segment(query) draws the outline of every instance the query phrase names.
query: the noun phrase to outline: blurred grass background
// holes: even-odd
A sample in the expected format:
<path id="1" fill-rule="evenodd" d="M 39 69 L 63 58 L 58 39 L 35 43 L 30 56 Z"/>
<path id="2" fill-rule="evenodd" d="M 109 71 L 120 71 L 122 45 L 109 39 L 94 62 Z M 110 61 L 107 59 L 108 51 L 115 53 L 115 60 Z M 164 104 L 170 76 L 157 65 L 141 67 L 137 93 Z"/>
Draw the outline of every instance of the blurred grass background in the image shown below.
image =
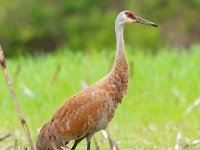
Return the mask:
<path id="1" fill-rule="evenodd" d="M 58 107 L 62 105 L 67 98 L 82 89 L 85 83 L 91 84 L 108 73 L 112 66 L 115 54 L 115 41 L 114 24 L 115 18 L 121 10 L 132 10 L 139 16 L 159 24 L 159 28 L 153 28 L 141 25 L 129 25 L 125 30 L 125 40 L 129 65 L 131 74 L 128 95 L 124 98 L 123 102 L 118 108 L 115 116 L 109 127 L 110 134 L 117 142 L 120 148 L 124 150 L 141 149 L 173 149 L 176 142 L 177 135 L 180 130 L 182 134 L 181 145 L 182 148 L 193 141 L 200 138 L 200 111 L 199 107 L 194 108 L 190 113 L 186 113 L 188 109 L 200 96 L 200 45 L 200 32 L 199 28 L 200 20 L 199 12 L 200 6 L 200 1 L 196 0 L 187 1 L 175 0 L 152 0 L 146 1 L 142 0 L 106 1 L 79 0 L 75 2 L 71 0 L 65 1 L 46 0 L 14 1 L 9 0 L 5 1 L 1 1 L 0 10 L 0 43 L 6 55 L 8 63 L 8 68 L 11 74 L 16 92 L 19 99 L 33 138 L 35 143 L 39 128 L 48 120 L 49 120 Z M 0 119 L 0 135 L 8 131 L 14 135 L 4 142 L 0 142 L 0 149 L 3 149 L 17 138 L 23 150 L 23 145 L 27 143 L 13 105 L 2 73 L 0 73 Z M 108 145 L 103 143 L 105 142 L 99 132 L 97 139 L 101 143 L 102 149 L 108 149 Z M 79 148 L 85 149 L 84 141 Z M 58 71 L 58 75 L 54 82 L 54 76 Z M 94 149 L 94 143 L 92 143 L 92 149 Z M 190 149 L 198 149 L 198 146 Z"/>
<path id="2" fill-rule="evenodd" d="M 180 130 L 183 134 L 181 146 L 183 147 L 194 140 L 199 139 L 200 135 L 199 128 L 199 119 L 200 111 L 199 107 L 195 108 L 187 115 L 187 110 L 199 97 L 200 86 L 199 81 L 200 68 L 198 67 L 200 55 L 199 47 L 194 47 L 188 52 L 181 52 L 174 51 L 170 52 L 164 48 L 156 54 L 137 51 L 133 52 L 128 48 L 128 58 L 130 69 L 132 73 L 130 78 L 128 94 L 118 108 L 115 116 L 108 128 L 112 137 L 118 144 L 121 149 L 173 149 L 176 142 L 176 136 Z M 87 52 L 81 52 L 73 53 L 66 50 L 61 50 L 63 51 L 49 55 L 43 55 L 35 57 L 22 57 L 8 60 L 8 67 L 14 80 L 14 86 L 28 124 L 30 128 L 32 137 L 36 140 L 38 130 L 64 102 L 67 98 L 83 88 L 84 83 L 91 84 L 108 73 L 112 65 L 114 57 L 114 51 L 110 52 L 106 50 L 99 52 L 95 51 Z M 0 74 L 1 83 L 0 90 L 0 105 L 1 111 L 0 116 L 1 120 L 0 127 L 0 134 L 9 131 L 14 134 L 10 140 L 17 138 L 21 144 L 22 148 L 26 140 L 24 139 L 23 132 L 12 102 L 2 74 Z M 101 144 L 105 142 L 99 132 L 97 137 L 102 149 L 108 149 L 108 144 Z M 52 79 L 60 66 L 60 70 L 55 81 Z M 85 149 L 85 142 L 82 142 L 79 148 Z M 16 78 L 16 71 L 20 69 L 19 73 Z M 0 147 L 4 145 L 6 143 L 0 143 Z M 92 146 L 94 150 L 94 142 Z"/>

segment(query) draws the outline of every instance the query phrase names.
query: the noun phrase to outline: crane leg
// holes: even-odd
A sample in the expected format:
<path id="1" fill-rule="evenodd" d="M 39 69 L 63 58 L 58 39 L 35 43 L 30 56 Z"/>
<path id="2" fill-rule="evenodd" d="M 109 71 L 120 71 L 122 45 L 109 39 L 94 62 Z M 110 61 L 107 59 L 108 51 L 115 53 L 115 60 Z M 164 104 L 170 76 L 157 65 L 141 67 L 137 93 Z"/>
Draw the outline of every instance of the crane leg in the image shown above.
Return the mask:
<path id="1" fill-rule="evenodd" d="M 87 150 L 90 150 L 90 147 L 91 141 L 87 141 Z"/>
<path id="2" fill-rule="evenodd" d="M 90 150 L 91 140 L 92 137 L 94 133 L 91 133 L 86 136 L 87 144 L 87 150 Z"/>
<path id="3" fill-rule="evenodd" d="M 74 144 L 71 149 L 71 150 L 75 150 L 76 146 L 86 137 L 83 137 L 77 140 L 75 140 Z"/>

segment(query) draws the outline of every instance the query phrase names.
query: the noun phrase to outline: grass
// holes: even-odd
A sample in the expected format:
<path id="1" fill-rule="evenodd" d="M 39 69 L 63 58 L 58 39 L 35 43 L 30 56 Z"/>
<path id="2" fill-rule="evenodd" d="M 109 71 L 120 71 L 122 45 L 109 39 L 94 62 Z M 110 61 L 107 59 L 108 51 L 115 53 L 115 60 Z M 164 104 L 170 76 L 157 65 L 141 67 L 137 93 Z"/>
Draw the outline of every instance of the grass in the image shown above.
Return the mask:
<path id="1" fill-rule="evenodd" d="M 200 47 L 194 47 L 190 52 L 181 52 L 169 51 L 164 49 L 156 54 L 145 53 L 137 51 L 133 52 L 129 47 L 127 52 L 130 69 L 133 73 L 130 78 L 128 94 L 119 106 L 113 119 L 108 128 L 113 139 L 116 140 L 120 148 L 124 150 L 141 149 L 173 149 L 175 145 L 178 132 L 181 131 L 182 135 L 181 144 L 182 147 L 189 142 L 200 138 L 200 107 L 195 107 L 189 114 L 185 114 L 187 109 L 200 95 Z M 108 73 L 112 66 L 114 59 L 114 52 L 110 53 L 105 50 L 100 52 L 95 51 L 86 54 L 80 52 L 74 53 L 67 51 L 62 51 L 55 54 L 32 57 L 23 57 L 7 60 L 9 72 L 14 80 L 14 86 L 27 122 L 35 143 L 38 131 L 44 123 L 50 119 L 58 107 L 62 105 L 67 98 L 82 89 L 82 85 L 86 82 L 90 85 Z M 20 143 L 22 148 L 26 140 L 12 102 L 2 73 L 0 73 L 0 135 L 8 131 L 13 134 L 12 138 L 0 143 L 0 148 L 12 142 L 16 137 Z M 61 69 L 55 81 L 51 81 L 53 75 L 60 64 Z M 104 143 L 102 136 L 99 132 L 96 137 L 100 143 Z M 85 142 L 82 142 L 79 148 L 85 149 Z M 101 144 L 102 149 L 108 149 L 107 144 Z M 16 67 L 19 71 L 18 77 L 16 77 Z M 92 143 L 92 149 L 94 149 L 94 143 Z M 27 88 L 30 90 L 27 95 Z"/>

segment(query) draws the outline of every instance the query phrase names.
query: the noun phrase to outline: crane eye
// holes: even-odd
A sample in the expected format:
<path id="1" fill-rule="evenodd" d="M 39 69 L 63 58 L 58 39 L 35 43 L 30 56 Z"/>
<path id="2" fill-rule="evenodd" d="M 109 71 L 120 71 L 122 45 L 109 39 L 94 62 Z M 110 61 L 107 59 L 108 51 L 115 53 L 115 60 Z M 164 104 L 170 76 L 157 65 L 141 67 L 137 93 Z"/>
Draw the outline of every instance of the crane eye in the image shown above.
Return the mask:
<path id="1" fill-rule="evenodd" d="M 127 17 L 132 19 L 136 19 L 136 18 L 132 12 L 127 11 L 126 13 L 125 11 L 125 13 Z"/>

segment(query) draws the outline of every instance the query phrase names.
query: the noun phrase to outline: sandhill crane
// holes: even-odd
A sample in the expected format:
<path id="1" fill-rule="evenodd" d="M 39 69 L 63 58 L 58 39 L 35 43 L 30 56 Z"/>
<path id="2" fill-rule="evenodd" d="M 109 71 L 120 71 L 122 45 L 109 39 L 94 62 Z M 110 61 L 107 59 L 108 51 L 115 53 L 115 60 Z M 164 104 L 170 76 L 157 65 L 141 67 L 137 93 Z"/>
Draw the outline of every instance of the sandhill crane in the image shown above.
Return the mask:
<path id="1" fill-rule="evenodd" d="M 54 115 L 52 119 L 43 126 L 39 133 L 36 146 L 38 150 L 49 150 L 56 149 L 61 150 L 70 140 L 75 140 L 74 144 L 70 150 L 75 150 L 76 147 L 85 137 L 87 141 L 87 150 L 90 150 L 90 142 L 93 135 L 97 132 L 101 130 L 106 128 L 113 117 L 118 104 L 121 103 L 123 96 L 127 93 L 129 73 L 128 72 L 128 65 L 126 59 L 126 55 L 123 34 L 124 25 L 134 23 L 139 23 L 153 26 L 157 28 L 156 24 L 143 19 L 137 16 L 131 11 L 122 11 L 117 17 L 115 23 L 116 40 L 117 44 L 116 51 L 116 56 L 113 68 L 108 75 L 98 81 L 94 84 L 76 94 L 67 100 L 64 104 Z"/>

